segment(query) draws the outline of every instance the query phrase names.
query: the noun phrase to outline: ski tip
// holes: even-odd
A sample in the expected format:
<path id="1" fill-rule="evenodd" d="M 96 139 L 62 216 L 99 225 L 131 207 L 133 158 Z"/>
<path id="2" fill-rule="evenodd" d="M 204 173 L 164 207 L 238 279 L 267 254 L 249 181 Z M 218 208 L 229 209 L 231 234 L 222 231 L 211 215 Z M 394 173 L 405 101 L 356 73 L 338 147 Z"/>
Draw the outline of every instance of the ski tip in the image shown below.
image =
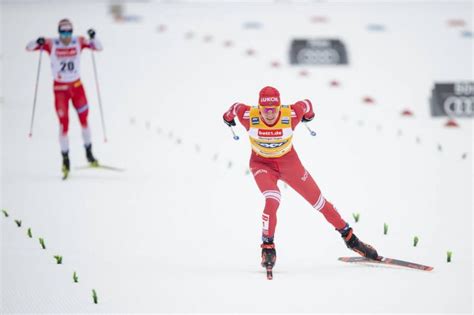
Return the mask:
<path id="1" fill-rule="evenodd" d="M 415 269 L 419 269 L 425 271 L 431 271 L 435 268 L 431 266 L 420 265 L 418 268 Z"/>
<path id="2" fill-rule="evenodd" d="M 354 259 L 356 258 L 360 258 L 358 257 L 339 257 L 338 260 L 340 261 L 349 262 Z"/>
<path id="3" fill-rule="evenodd" d="M 423 271 L 432 271 L 434 268 L 430 266 L 400 260 L 386 257 L 380 256 L 376 259 L 371 259 L 360 256 L 353 257 L 339 257 L 338 260 L 341 261 L 351 263 L 375 263 L 409 268 L 418 270 Z"/>
<path id="4" fill-rule="evenodd" d="M 80 166 L 75 167 L 76 170 L 95 169 L 101 169 L 119 172 L 124 172 L 127 170 L 125 169 L 107 165 L 99 164 L 90 164 L 86 165 Z"/>

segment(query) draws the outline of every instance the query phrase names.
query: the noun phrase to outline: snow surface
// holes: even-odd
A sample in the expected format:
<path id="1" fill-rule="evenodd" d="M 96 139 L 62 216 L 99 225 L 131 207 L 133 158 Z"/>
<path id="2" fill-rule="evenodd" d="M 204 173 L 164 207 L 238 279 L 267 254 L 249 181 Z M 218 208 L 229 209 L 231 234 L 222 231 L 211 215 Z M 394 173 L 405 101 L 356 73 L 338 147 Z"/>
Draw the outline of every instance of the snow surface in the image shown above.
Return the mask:
<path id="1" fill-rule="evenodd" d="M 9 1 L 2 4 L 1 174 L 1 206 L 11 215 L 1 218 L 1 313 L 130 312 L 209 312 L 418 313 L 470 313 L 472 309 L 473 136 L 472 119 L 459 119 L 460 129 L 444 128 L 445 118 L 431 119 L 428 101 L 433 82 L 472 80 L 472 39 L 461 36 L 461 30 L 472 29 L 472 2 L 362 3 L 195 4 L 141 3 L 127 4 L 127 14 L 143 17 L 140 22 L 117 23 L 108 15 L 107 3 Z M 280 89 L 284 104 L 308 97 L 315 104 L 317 117 L 310 125 L 319 134 L 312 138 L 303 126 L 296 131 L 295 148 L 326 196 L 353 225 L 358 236 L 376 247 L 382 255 L 428 264 L 436 268 L 431 272 L 351 265 L 337 261 L 337 257 L 353 255 L 323 217 L 283 183 L 276 238 L 278 258 L 273 281 L 267 281 L 259 264 L 262 198 L 251 176 L 246 174 L 250 149 L 242 127 L 236 129 L 242 140 L 235 142 L 220 116 L 235 101 L 254 104 L 260 87 L 271 84 Z M 99 170 L 73 170 L 69 181 L 61 182 L 57 119 L 54 111 L 49 60 L 43 55 L 33 139 L 27 138 L 39 54 L 24 51 L 26 43 L 40 35 L 55 36 L 57 20 L 70 16 L 79 35 L 94 26 L 106 50 L 96 56 L 109 141 L 104 145 L 90 52 L 83 52 L 82 77 L 91 106 L 90 116 L 95 153 L 102 163 L 127 169 L 122 173 Z M 341 38 L 349 49 L 349 67 L 290 67 L 287 56 L 290 40 L 295 37 Z M 72 167 L 86 164 L 77 118 L 71 107 L 70 143 Z M 465 19 L 467 27 L 448 27 L 448 19 Z M 385 32 L 367 31 L 368 24 L 385 25 Z M 262 29 L 245 29 L 244 23 L 260 21 Z M 328 17 L 327 23 L 311 23 L 312 16 Z M 401 110 L 412 109 L 414 118 L 401 117 Z M 366 95 L 376 99 L 372 106 L 361 102 Z M 98 292 L 99 304 L 92 304 L 92 288 Z M 37 237 L 44 237 L 47 249 L 41 250 Z M 65 257 L 62 265 L 55 264 L 54 254 Z M 446 263 L 446 251 L 453 251 L 453 262 Z M 353 223 L 353 212 L 360 212 L 360 223 Z M 72 272 L 77 271 L 80 283 L 72 283 Z M 340 80 L 341 87 L 330 87 L 330 80 Z M 412 247 L 413 236 L 421 238 L 418 247 Z M 389 224 L 389 234 L 383 235 L 383 223 Z M 306 78 L 298 74 L 303 68 L 310 72 Z M 245 55 L 248 48 L 257 51 L 254 56 Z M 282 67 L 272 68 L 271 61 L 279 61 Z M 227 39 L 234 43 L 230 48 L 223 45 Z M 33 238 L 27 238 L 27 229 L 32 228 Z M 20 229 L 13 220 L 23 221 Z"/>

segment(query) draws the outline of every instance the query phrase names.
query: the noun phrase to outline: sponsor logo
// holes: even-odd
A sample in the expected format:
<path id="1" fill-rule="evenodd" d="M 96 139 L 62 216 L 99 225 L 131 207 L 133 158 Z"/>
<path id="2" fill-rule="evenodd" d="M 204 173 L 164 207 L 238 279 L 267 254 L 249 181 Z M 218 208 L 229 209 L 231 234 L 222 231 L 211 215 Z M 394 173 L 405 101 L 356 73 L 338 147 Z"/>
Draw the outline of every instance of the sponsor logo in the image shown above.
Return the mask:
<path id="1" fill-rule="evenodd" d="M 70 57 L 75 56 L 77 55 L 77 51 L 76 47 L 73 47 L 69 48 L 57 48 L 56 51 L 56 56 L 59 57 Z"/>
<path id="2" fill-rule="evenodd" d="M 340 39 L 295 39 L 291 42 L 290 55 L 290 64 L 309 64 L 322 65 L 335 64 L 339 65 L 348 64 L 348 59 L 345 45 Z"/>
<path id="3" fill-rule="evenodd" d="M 273 102 L 279 102 L 279 99 L 276 97 L 263 97 L 261 98 L 260 99 L 260 103 Z"/>
<path id="4" fill-rule="evenodd" d="M 257 117 L 253 117 L 251 120 L 252 124 L 254 125 L 259 124 L 259 118 Z"/>
<path id="5" fill-rule="evenodd" d="M 301 176 L 301 179 L 304 183 L 306 181 L 309 175 L 308 171 L 306 169 L 304 174 L 302 178 Z"/>
<path id="6" fill-rule="evenodd" d="M 444 110 L 448 116 L 472 116 L 474 113 L 474 97 L 450 96 L 444 101 Z"/>
<path id="7" fill-rule="evenodd" d="M 262 227 L 264 231 L 268 231 L 269 227 L 269 220 L 270 218 L 268 214 L 263 213 L 262 216 Z"/>
<path id="8" fill-rule="evenodd" d="M 283 119 L 282 117 L 281 123 L 284 124 L 289 124 L 290 123 L 290 119 L 286 117 L 284 117 Z"/>
<path id="9" fill-rule="evenodd" d="M 283 133 L 282 129 L 269 130 L 265 130 L 259 129 L 258 132 L 258 136 L 264 138 L 282 137 Z"/>
<path id="10" fill-rule="evenodd" d="M 252 175 L 256 176 L 263 173 L 268 173 L 268 171 L 264 169 L 259 169 Z"/>
<path id="11" fill-rule="evenodd" d="M 270 143 L 262 142 L 258 142 L 258 145 L 262 146 L 260 147 L 271 149 L 280 147 L 284 145 L 284 144 L 288 142 L 286 141 L 282 142 L 274 142 Z"/>
<path id="12" fill-rule="evenodd" d="M 455 82 L 451 83 L 435 83 L 430 100 L 431 112 L 432 116 L 465 117 L 474 117 L 474 82 Z"/>
<path id="13" fill-rule="evenodd" d="M 474 93 L 474 85 L 473 83 L 463 82 L 462 83 L 458 83 L 454 84 L 454 93 L 457 95 L 473 95 Z"/>
<path id="14" fill-rule="evenodd" d="M 300 63 L 307 64 L 340 64 L 340 58 L 339 54 L 336 50 L 331 48 L 324 49 L 302 48 L 297 54 L 296 58 Z"/>
<path id="15" fill-rule="evenodd" d="M 313 39 L 307 41 L 307 46 L 311 47 L 312 48 L 326 48 L 331 47 L 331 41 L 326 39 Z"/>

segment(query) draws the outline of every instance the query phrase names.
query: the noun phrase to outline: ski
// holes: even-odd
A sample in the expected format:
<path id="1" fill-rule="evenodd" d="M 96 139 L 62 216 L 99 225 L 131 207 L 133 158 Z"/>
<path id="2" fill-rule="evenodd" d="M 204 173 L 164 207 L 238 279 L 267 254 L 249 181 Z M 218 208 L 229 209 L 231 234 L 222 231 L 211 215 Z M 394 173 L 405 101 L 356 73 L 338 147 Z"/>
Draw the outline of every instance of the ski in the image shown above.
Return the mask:
<path id="1" fill-rule="evenodd" d="M 414 269 L 426 271 L 430 271 L 434 269 L 433 267 L 406 261 L 390 258 L 379 256 L 378 260 L 374 260 L 363 257 L 357 257 L 340 257 L 337 259 L 344 262 L 355 263 L 367 263 L 380 264 L 396 266 L 404 267 Z"/>
<path id="2" fill-rule="evenodd" d="M 63 179 L 63 181 L 67 179 L 69 174 L 69 171 L 63 171 L 62 181 Z"/>
<path id="3" fill-rule="evenodd" d="M 267 278 L 268 280 L 272 280 L 273 279 L 273 275 L 272 268 L 271 266 L 267 266 L 266 268 L 266 272 Z"/>
<path id="4" fill-rule="evenodd" d="M 114 171 L 121 172 L 125 171 L 125 169 L 111 166 L 107 165 L 97 164 L 93 165 L 87 165 L 83 166 L 75 167 L 76 170 L 91 169 L 102 169 Z"/>

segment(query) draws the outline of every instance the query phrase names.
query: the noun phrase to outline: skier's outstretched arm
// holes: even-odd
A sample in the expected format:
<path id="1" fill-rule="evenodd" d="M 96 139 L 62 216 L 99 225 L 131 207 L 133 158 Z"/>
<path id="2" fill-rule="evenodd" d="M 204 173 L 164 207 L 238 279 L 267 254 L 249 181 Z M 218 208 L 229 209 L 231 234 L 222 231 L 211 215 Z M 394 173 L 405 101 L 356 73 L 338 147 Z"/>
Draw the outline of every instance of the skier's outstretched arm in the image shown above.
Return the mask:
<path id="1" fill-rule="evenodd" d="M 103 47 L 101 43 L 96 37 L 96 31 L 93 29 L 89 29 L 87 32 L 89 36 L 89 40 L 84 37 L 80 36 L 79 39 L 81 47 L 81 49 L 87 48 L 92 50 L 99 51 L 103 50 Z"/>
<path id="2" fill-rule="evenodd" d="M 291 108 L 294 113 L 294 115 L 292 115 L 292 124 L 295 128 L 297 124 L 301 122 L 309 122 L 314 119 L 315 115 L 311 101 L 307 99 L 297 102 L 293 105 L 291 105 Z"/>
<path id="3" fill-rule="evenodd" d="M 235 121 L 235 117 L 237 117 L 242 125 L 248 130 L 249 128 L 249 115 L 248 115 L 250 107 L 244 104 L 240 103 L 235 103 L 224 113 L 223 117 L 224 123 L 231 127 L 236 125 Z"/>
<path id="4" fill-rule="evenodd" d="M 26 50 L 29 51 L 34 51 L 42 49 L 49 52 L 51 51 L 51 39 L 46 38 L 42 37 L 39 37 L 35 40 L 33 40 L 28 43 L 26 47 Z"/>

